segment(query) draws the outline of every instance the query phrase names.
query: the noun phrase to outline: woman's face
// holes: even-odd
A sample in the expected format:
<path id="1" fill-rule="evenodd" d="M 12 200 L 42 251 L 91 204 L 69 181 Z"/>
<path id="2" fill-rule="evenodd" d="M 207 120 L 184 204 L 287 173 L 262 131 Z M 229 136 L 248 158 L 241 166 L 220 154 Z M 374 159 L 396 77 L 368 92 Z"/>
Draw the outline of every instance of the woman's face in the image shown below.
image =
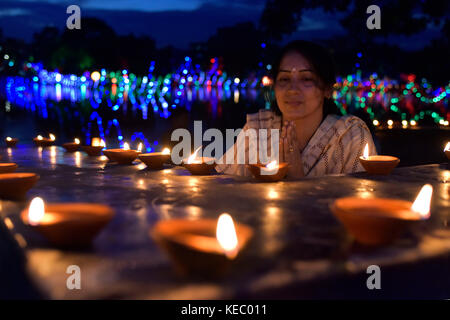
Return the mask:
<path id="1" fill-rule="evenodd" d="M 324 98 L 327 93 L 321 88 L 320 81 L 317 75 L 313 72 L 312 67 L 308 61 L 300 54 L 296 52 L 288 52 L 282 59 L 277 77 L 275 83 L 275 94 L 278 105 L 283 115 L 286 120 L 295 120 L 305 118 L 314 113 L 318 112 L 322 112 Z"/>

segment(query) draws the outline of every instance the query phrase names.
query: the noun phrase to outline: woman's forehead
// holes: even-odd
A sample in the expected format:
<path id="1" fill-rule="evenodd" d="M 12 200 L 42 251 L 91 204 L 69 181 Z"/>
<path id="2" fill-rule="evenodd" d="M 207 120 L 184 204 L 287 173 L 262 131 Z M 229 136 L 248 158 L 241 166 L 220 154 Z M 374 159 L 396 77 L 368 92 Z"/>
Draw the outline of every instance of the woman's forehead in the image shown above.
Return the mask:
<path id="1" fill-rule="evenodd" d="M 302 55 L 296 52 L 288 52 L 282 59 L 280 64 L 279 71 L 279 72 L 308 71 L 313 71 L 311 66 L 307 59 Z"/>

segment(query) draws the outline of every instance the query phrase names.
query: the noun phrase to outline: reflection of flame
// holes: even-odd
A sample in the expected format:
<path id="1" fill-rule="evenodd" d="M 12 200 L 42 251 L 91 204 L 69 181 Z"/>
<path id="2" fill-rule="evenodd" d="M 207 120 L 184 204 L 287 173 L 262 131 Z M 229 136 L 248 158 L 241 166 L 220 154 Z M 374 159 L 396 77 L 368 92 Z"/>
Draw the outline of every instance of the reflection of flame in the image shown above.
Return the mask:
<path id="1" fill-rule="evenodd" d="M 77 138 L 76 137 L 74 141 L 75 143 L 76 144 L 80 144 L 80 140 Z"/>
<path id="2" fill-rule="evenodd" d="M 170 154 L 170 149 L 168 148 L 164 148 L 162 152 L 162 154 L 165 154 L 166 155 Z"/>
<path id="3" fill-rule="evenodd" d="M 450 142 L 448 142 L 445 147 L 444 149 L 444 153 L 446 151 L 450 151 Z"/>
<path id="4" fill-rule="evenodd" d="M 268 170 L 272 170 L 276 168 L 278 164 L 276 160 L 273 160 L 273 161 L 269 163 L 265 166 Z"/>
<path id="5" fill-rule="evenodd" d="M 126 141 L 123 146 L 123 149 L 126 150 L 130 150 L 130 149 L 129 145 Z"/>
<path id="6" fill-rule="evenodd" d="M 369 157 L 369 147 L 368 143 L 367 143 L 364 149 L 363 156 L 364 159 L 368 159 Z"/>
<path id="7" fill-rule="evenodd" d="M 198 147 L 196 151 L 190 156 L 189 157 L 187 162 L 188 164 L 195 163 L 201 163 L 201 160 L 199 159 L 197 159 L 197 154 L 199 150 L 200 150 L 202 146 Z"/>
<path id="8" fill-rule="evenodd" d="M 140 152 L 142 152 L 143 144 L 141 143 L 139 143 L 137 151 Z"/>
<path id="9" fill-rule="evenodd" d="M 237 254 L 238 241 L 236 232 L 232 217 L 228 213 L 224 213 L 220 215 L 218 220 L 216 232 L 216 236 L 219 243 L 225 252 L 226 256 L 231 259 L 235 258 Z"/>
<path id="10" fill-rule="evenodd" d="M 56 139 L 56 138 L 53 134 L 49 134 L 50 139 L 51 141 L 55 141 Z"/>
<path id="11" fill-rule="evenodd" d="M 32 201 L 29 207 L 28 215 L 29 223 L 32 225 L 37 225 L 43 218 L 45 214 L 45 209 L 44 202 L 41 197 L 37 197 L 32 200 Z"/>
<path id="12" fill-rule="evenodd" d="M 422 188 L 415 200 L 411 208 L 411 210 L 420 214 L 421 218 L 425 219 L 429 218 L 430 214 L 430 206 L 432 195 L 433 189 L 431 185 L 427 184 L 422 187 Z"/>
<path id="13" fill-rule="evenodd" d="M 6 139 L 7 141 L 11 141 L 13 139 L 11 137 L 7 137 Z"/>
<path id="14" fill-rule="evenodd" d="M 40 135 L 38 135 L 37 138 L 39 140 L 43 140 L 43 137 Z"/>

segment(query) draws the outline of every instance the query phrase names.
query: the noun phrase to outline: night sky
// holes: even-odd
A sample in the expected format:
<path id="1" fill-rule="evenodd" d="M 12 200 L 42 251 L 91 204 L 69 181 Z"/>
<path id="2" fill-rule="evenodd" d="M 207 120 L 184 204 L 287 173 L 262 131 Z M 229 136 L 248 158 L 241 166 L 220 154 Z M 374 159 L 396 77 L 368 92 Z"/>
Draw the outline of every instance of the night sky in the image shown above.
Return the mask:
<path id="1" fill-rule="evenodd" d="M 5 36 L 18 38 L 30 41 L 34 32 L 39 31 L 46 26 L 54 26 L 61 29 L 65 27 L 67 17 L 66 10 L 67 6 L 73 4 L 80 5 L 82 12 L 82 17 L 96 17 L 102 19 L 118 33 L 122 35 L 132 33 L 136 35 L 148 35 L 155 39 L 158 47 L 170 45 L 180 48 L 187 48 L 190 42 L 205 41 L 216 32 L 218 27 L 231 26 L 240 22 L 251 21 L 257 24 L 266 1 L 262 0 L 113 0 L 36 0 L 8 1 L 0 0 L 0 26 Z M 345 32 L 339 23 L 340 16 L 335 14 L 326 14 L 320 9 L 304 11 L 303 20 L 297 32 L 286 38 L 286 41 L 296 38 L 312 39 L 326 39 L 337 35 L 341 35 Z M 413 49 L 419 49 L 425 45 L 432 39 L 439 36 L 439 31 L 429 29 L 420 34 L 409 37 L 391 37 L 390 41 L 406 48 Z"/>

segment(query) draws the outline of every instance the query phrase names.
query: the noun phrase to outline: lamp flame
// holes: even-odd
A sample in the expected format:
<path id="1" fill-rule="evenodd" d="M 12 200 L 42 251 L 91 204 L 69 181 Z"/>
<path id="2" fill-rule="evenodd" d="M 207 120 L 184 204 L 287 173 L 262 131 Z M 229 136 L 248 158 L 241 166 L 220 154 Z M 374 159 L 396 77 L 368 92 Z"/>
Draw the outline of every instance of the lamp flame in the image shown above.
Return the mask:
<path id="1" fill-rule="evenodd" d="M 427 184 L 422 187 L 411 208 L 412 211 L 416 212 L 420 215 L 422 219 L 425 219 L 429 218 L 430 214 L 430 207 L 433 189 L 431 185 Z"/>
<path id="2" fill-rule="evenodd" d="M 143 146 L 143 144 L 141 143 L 139 143 L 137 151 L 140 152 L 142 152 Z"/>
<path id="3" fill-rule="evenodd" d="M 364 159 L 368 159 L 369 157 L 369 147 L 368 143 L 367 143 L 364 149 L 363 156 Z"/>
<path id="4" fill-rule="evenodd" d="M 268 170 L 272 170 L 276 169 L 276 168 L 278 164 L 276 160 L 273 160 L 273 161 L 269 163 L 265 166 Z"/>
<path id="5" fill-rule="evenodd" d="M 51 141 L 55 141 L 56 139 L 56 138 L 53 134 L 49 134 L 50 139 Z"/>
<path id="6" fill-rule="evenodd" d="M 272 84 L 272 83 L 271 79 L 267 76 L 265 76 L 262 78 L 262 82 L 263 86 L 268 86 Z"/>
<path id="7" fill-rule="evenodd" d="M 28 216 L 29 223 L 32 225 L 38 225 L 39 223 L 43 218 L 45 214 L 45 207 L 43 199 L 39 197 L 35 197 L 31 202 L 29 207 Z"/>
<path id="8" fill-rule="evenodd" d="M 106 147 L 106 145 L 103 139 L 97 138 L 92 138 L 91 146 L 92 145 L 94 147 L 100 147 L 98 146 Z"/>
<path id="9" fill-rule="evenodd" d="M 162 154 L 166 155 L 170 154 L 170 149 L 168 148 L 164 148 L 162 152 Z"/>
<path id="10" fill-rule="evenodd" d="M 222 213 L 219 218 L 217 224 L 216 235 L 217 239 L 220 245 L 223 249 L 226 255 L 229 259 L 233 259 L 237 256 L 238 250 L 238 241 L 236 232 L 233 220 L 231 216 L 226 213 Z"/>
<path id="11" fill-rule="evenodd" d="M 129 145 L 126 141 L 123 146 L 123 149 L 126 150 L 130 150 L 130 149 Z"/>
<path id="12" fill-rule="evenodd" d="M 449 151 L 450 151 L 450 140 L 446 145 L 444 149 L 444 152 Z"/>
<path id="13" fill-rule="evenodd" d="M 80 144 L 80 140 L 77 138 L 76 137 L 74 141 L 75 143 L 76 144 Z"/>
<path id="14" fill-rule="evenodd" d="M 39 140 L 43 140 L 43 137 L 40 135 L 38 135 L 37 138 Z"/>
<path id="15" fill-rule="evenodd" d="M 197 154 L 199 150 L 200 150 L 202 146 L 198 147 L 196 151 L 191 155 L 189 157 L 187 162 L 188 164 L 195 163 L 201 163 L 201 160 L 199 159 L 197 159 Z"/>
<path id="16" fill-rule="evenodd" d="M 11 141 L 13 139 L 11 137 L 7 137 L 6 139 L 7 141 Z"/>

